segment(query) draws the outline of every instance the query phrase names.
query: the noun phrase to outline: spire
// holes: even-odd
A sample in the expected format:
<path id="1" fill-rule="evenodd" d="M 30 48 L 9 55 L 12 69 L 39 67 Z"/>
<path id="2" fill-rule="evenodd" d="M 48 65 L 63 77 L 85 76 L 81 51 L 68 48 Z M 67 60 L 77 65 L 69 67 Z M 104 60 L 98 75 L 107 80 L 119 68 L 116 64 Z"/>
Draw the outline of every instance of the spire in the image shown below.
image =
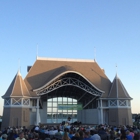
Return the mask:
<path id="1" fill-rule="evenodd" d="M 116 66 L 116 77 L 118 72 L 117 70 L 118 66 L 117 68 L 117 63 Z"/>
<path id="2" fill-rule="evenodd" d="M 11 97 L 13 96 L 14 98 L 15 96 L 18 97 L 28 96 L 29 98 L 30 94 L 25 84 L 23 79 L 22 78 L 20 71 L 19 69 L 18 71 L 14 78 L 5 94 L 6 95 L 1 96 L 4 98 Z"/>
<path id="3" fill-rule="evenodd" d="M 118 76 L 116 72 L 116 75 L 112 83 L 111 90 L 110 90 L 108 98 L 118 98 L 116 99 L 121 98 L 129 98 L 130 99 L 131 98 L 125 88 Z"/>
<path id="4" fill-rule="evenodd" d="M 17 75 L 17 76 L 21 76 L 20 70 L 18 70 Z"/>

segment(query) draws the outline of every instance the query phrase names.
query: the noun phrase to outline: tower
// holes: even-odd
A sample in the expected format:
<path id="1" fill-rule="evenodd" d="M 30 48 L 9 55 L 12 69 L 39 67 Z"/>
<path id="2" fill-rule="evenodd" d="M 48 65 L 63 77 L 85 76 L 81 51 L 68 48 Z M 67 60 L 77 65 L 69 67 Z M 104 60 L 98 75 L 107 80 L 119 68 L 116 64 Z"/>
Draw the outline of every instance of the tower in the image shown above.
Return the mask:
<path id="1" fill-rule="evenodd" d="M 2 128 L 6 127 L 10 125 L 11 126 L 29 126 L 29 117 L 30 99 L 30 94 L 24 82 L 20 73 L 20 71 L 18 71 L 12 82 L 9 87 L 5 94 L 1 97 L 4 99 L 4 105 L 3 114 L 4 118 L 2 124 Z"/>
<path id="2" fill-rule="evenodd" d="M 132 98 L 129 95 L 121 81 L 117 75 L 117 73 L 112 83 L 111 89 L 108 97 L 109 116 L 109 124 L 112 125 L 123 125 L 121 124 L 126 125 L 126 124 L 128 125 L 132 125 L 132 121 L 131 106 L 131 102 Z"/>

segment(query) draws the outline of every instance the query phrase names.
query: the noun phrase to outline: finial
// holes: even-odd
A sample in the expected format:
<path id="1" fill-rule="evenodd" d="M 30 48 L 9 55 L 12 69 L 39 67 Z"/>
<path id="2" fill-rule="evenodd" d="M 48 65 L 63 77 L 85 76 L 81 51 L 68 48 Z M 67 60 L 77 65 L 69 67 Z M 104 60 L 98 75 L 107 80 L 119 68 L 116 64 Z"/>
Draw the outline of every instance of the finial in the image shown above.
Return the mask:
<path id="1" fill-rule="evenodd" d="M 21 66 L 20 65 L 20 59 L 18 59 L 18 75 L 22 75 L 20 73 Z"/>
<path id="2" fill-rule="evenodd" d="M 116 65 L 116 77 L 117 75 L 117 63 Z"/>

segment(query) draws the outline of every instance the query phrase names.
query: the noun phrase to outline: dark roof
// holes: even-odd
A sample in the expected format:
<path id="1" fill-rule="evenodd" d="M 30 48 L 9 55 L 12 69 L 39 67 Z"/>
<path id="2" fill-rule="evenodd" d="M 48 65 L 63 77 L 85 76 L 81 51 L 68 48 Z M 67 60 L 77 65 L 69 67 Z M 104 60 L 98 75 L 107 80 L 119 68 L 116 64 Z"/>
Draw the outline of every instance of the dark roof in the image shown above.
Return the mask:
<path id="1" fill-rule="evenodd" d="M 121 81 L 117 75 L 117 73 L 113 81 L 110 92 L 108 98 L 123 98 L 132 99 L 129 95 Z"/>
<path id="2" fill-rule="evenodd" d="M 75 73 L 83 78 L 92 85 L 99 91 L 104 92 L 102 95 L 102 98 L 127 98 L 132 99 L 129 95 L 118 76 L 116 75 L 112 84 L 111 82 L 105 74 L 103 69 L 101 69 L 97 63 L 98 62 L 96 62 L 92 60 L 88 60 L 60 59 L 56 59 L 38 58 L 35 62 L 33 66 L 31 67 L 24 80 L 23 80 L 21 75 L 20 72 L 17 73 L 9 87 L 4 96 L 2 96 L 3 98 L 14 97 L 38 97 L 38 96 L 35 91 L 36 91 L 43 88 L 49 84 L 54 80 L 67 73 Z"/>
<path id="3" fill-rule="evenodd" d="M 30 94 L 24 82 L 24 80 L 23 80 L 21 75 L 19 71 L 18 72 L 15 76 L 13 80 L 5 94 L 6 95 L 1 96 L 4 98 L 13 97 L 30 97 Z"/>
<path id="4" fill-rule="evenodd" d="M 32 66 L 24 80 L 25 83 L 32 97 L 37 95 L 32 91 L 34 90 L 42 87 L 48 83 L 52 80 L 56 78 L 57 76 L 67 72 L 72 72 L 72 71 L 84 76 L 87 80 L 91 82 L 94 86 L 100 90 L 106 92 L 104 93 L 103 93 L 102 97 L 107 97 L 110 90 L 111 84 L 110 80 L 108 78 L 105 74 L 104 72 L 98 65 L 95 61 L 85 60 L 79 60 L 55 59 L 50 59 L 38 58 L 35 62 L 33 66 Z"/>

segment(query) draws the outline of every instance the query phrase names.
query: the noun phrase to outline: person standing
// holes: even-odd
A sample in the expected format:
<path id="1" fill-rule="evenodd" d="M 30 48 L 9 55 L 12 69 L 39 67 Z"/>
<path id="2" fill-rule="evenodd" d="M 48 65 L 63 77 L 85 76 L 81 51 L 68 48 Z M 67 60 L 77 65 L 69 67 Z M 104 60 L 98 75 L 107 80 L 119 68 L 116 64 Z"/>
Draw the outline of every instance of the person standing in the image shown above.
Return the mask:
<path id="1" fill-rule="evenodd" d="M 131 134 L 130 136 L 130 131 L 128 129 L 126 132 L 126 139 L 129 140 L 133 140 L 133 138 Z"/>

